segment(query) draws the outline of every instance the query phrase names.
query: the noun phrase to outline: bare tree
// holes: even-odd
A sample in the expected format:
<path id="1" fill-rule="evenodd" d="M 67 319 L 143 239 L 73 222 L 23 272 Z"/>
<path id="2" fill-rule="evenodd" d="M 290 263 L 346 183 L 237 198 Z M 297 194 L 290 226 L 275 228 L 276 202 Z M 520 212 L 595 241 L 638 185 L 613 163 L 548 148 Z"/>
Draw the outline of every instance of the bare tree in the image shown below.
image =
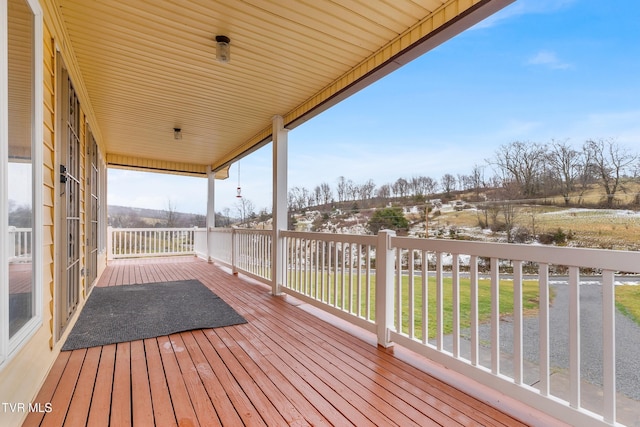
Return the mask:
<path id="1" fill-rule="evenodd" d="M 346 200 L 347 185 L 346 180 L 344 176 L 340 176 L 337 181 L 338 181 L 336 189 L 337 194 L 338 198 L 338 202 L 342 202 Z"/>
<path id="2" fill-rule="evenodd" d="M 255 215 L 255 209 L 253 204 L 248 198 L 242 197 L 235 203 L 235 207 L 238 212 L 240 219 L 243 224 L 249 219 Z"/>
<path id="3" fill-rule="evenodd" d="M 423 177 L 422 182 L 423 187 L 424 185 L 424 190 L 426 195 L 434 194 L 438 189 L 439 184 L 436 180 L 432 178 L 427 176 L 428 177 Z"/>
<path id="4" fill-rule="evenodd" d="M 539 187 L 539 183 L 538 179 L 541 173 L 544 169 L 544 164 L 546 157 L 546 145 L 533 142 L 524 142 L 517 141 L 500 146 L 496 152 L 495 160 L 489 163 L 497 166 L 504 182 L 507 183 L 512 181 L 516 183 L 522 195 L 526 197 L 534 196 L 537 192 Z"/>
<path id="5" fill-rule="evenodd" d="M 380 186 L 377 191 L 377 197 L 381 198 L 382 199 L 387 199 L 391 197 L 391 187 L 389 184 L 385 184 L 381 186 Z"/>
<path id="6" fill-rule="evenodd" d="M 394 184 L 393 183 L 392 189 L 395 195 L 401 197 L 405 197 L 407 194 L 409 186 L 409 184 L 407 180 L 403 178 L 398 178 Z"/>
<path id="7" fill-rule="evenodd" d="M 576 150 L 569 145 L 567 141 L 558 141 L 552 140 L 549 148 L 548 155 L 549 164 L 550 168 L 560 185 L 560 189 L 566 205 L 568 205 L 570 200 L 569 197 L 571 192 L 575 191 L 576 182 L 583 172 L 583 169 L 588 166 L 585 162 L 584 149 L 582 152 Z"/>
<path id="8" fill-rule="evenodd" d="M 460 190 L 467 191 L 472 189 L 472 185 L 471 180 L 469 175 L 462 174 L 458 173 L 457 176 L 457 185 Z"/>
<path id="9" fill-rule="evenodd" d="M 351 200 L 355 200 L 357 197 L 357 191 L 358 193 L 357 185 L 350 179 L 348 179 L 345 184 L 345 201 Z"/>
<path id="10" fill-rule="evenodd" d="M 502 218 L 502 227 L 506 233 L 507 241 L 511 243 L 513 240 L 513 232 L 517 218 L 517 209 L 514 200 L 517 199 L 520 193 L 520 189 L 516 183 L 512 181 L 511 183 L 501 188 L 499 192 L 499 202 L 495 204 Z"/>
<path id="11" fill-rule="evenodd" d="M 322 191 L 320 186 L 316 186 L 314 189 L 313 196 L 315 205 L 318 206 L 322 204 Z"/>
<path id="12" fill-rule="evenodd" d="M 361 199 L 363 200 L 367 200 L 372 198 L 375 191 L 375 185 L 374 180 L 370 179 L 360 186 L 360 191 Z"/>
<path id="13" fill-rule="evenodd" d="M 479 198 L 480 192 L 481 189 L 486 186 L 484 175 L 484 167 L 474 163 L 470 177 L 472 184 L 472 188 L 475 192 L 476 198 Z"/>
<path id="14" fill-rule="evenodd" d="M 168 199 L 167 203 L 167 207 L 165 211 L 165 227 L 169 228 L 173 228 L 177 226 L 177 220 L 178 215 L 177 213 L 175 204 L 172 203 L 171 199 Z"/>
<path id="15" fill-rule="evenodd" d="M 632 153 L 626 148 L 619 145 L 615 140 L 611 139 L 603 140 L 604 139 L 587 141 L 584 146 L 584 151 L 588 152 L 591 159 L 591 164 L 594 170 L 597 174 L 606 196 L 606 205 L 611 208 L 614 203 L 614 199 L 617 192 L 621 187 L 621 180 L 627 168 L 637 160 L 638 156 Z"/>
<path id="16" fill-rule="evenodd" d="M 322 196 L 322 200 L 324 204 L 329 204 L 333 198 L 333 196 L 331 188 L 329 184 L 325 182 L 320 184 L 320 188 Z"/>
<path id="17" fill-rule="evenodd" d="M 418 176 L 416 177 L 412 177 L 410 181 L 410 186 L 411 190 L 415 196 L 426 196 L 434 193 L 438 185 L 438 183 L 430 177 L 422 176 Z"/>
<path id="18" fill-rule="evenodd" d="M 309 206 L 308 205 L 310 197 L 310 193 L 306 188 L 302 187 L 294 187 L 289 190 L 288 198 L 289 200 L 289 205 L 292 209 L 297 210 L 302 210 Z"/>
<path id="19" fill-rule="evenodd" d="M 455 190 L 456 181 L 456 177 L 454 175 L 450 174 L 446 173 L 448 174 L 443 175 L 441 179 L 441 185 L 443 189 L 447 196 L 450 196 L 450 193 Z"/>

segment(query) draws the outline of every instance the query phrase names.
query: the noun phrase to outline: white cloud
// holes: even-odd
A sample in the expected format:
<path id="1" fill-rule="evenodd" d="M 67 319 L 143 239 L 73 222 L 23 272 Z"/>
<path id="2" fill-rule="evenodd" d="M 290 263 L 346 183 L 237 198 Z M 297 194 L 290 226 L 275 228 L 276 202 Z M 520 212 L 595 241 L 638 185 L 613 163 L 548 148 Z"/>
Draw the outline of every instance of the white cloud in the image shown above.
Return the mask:
<path id="1" fill-rule="evenodd" d="M 547 67 L 551 69 L 566 69 L 571 67 L 571 64 L 561 60 L 556 53 L 551 51 L 545 50 L 541 50 L 532 56 L 528 59 L 527 64 L 532 65 L 538 65 Z"/>

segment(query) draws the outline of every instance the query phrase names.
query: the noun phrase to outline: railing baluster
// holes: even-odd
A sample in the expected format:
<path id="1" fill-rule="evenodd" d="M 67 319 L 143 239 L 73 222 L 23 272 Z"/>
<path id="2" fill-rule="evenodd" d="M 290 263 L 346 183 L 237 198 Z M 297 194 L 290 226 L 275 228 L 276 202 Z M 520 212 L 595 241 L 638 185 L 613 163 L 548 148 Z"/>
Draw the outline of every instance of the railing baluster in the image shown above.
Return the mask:
<path id="1" fill-rule="evenodd" d="M 471 362 L 473 366 L 478 366 L 479 362 L 479 326 L 478 299 L 479 295 L 478 290 L 478 256 L 474 255 L 470 257 L 470 306 L 470 322 L 471 344 Z"/>
<path id="2" fill-rule="evenodd" d="M 404 297 L 402 282 L 402 251 L 400 248 L 396 248 L 395 253 L 395 273 L 396 295 L 396 307 L 395 311 L 396 317 L 395 324 L 396 322 L 396 329 L 399 333 L 403 332 L 402 318 L 403 318 L 402 302 Z"/>
<path id="3" fill-rule="evenodd" d="M 319 288 L 320 290 L 319 283 L 319 246 L 320 242 L 317 238 L 314 242 L 314 262 L 315 266 L 314 271 L 314 296 L 316 300 L 319 299 Z"/>
<path id="4" fill-rule="evenodd" d="M 327 302 L 326 291 L 325 287 L 327 274 L 326 267 L 326 259 L 327 241 L 318 240 L 319 248 L 319 262 L 320 272 L 319 295 L 319 299 L 324 302 Z"/>
<path id="5" fill-rule="evenodd" d="M 499 283 L 500 279 L 499 274 L 499 268 L 498 259 L 491 257 L 491 270 L 490 274 L 491 286 L 491 370 L 494 375 L 498 375 L 500 372 L 500 351 L 499 328 L 499 320 L 500 316 L 499 305 Z"/>
<path id="6" fill-rule="evenodd" d="M 522 261 L 513 261 L 513 322 L 513 346 L 514 380 L 516 384 L 521 385 L 523 380 L 523 317 L 522 289 L 523 285 L 522 270 Z"/>
<path id="7" fill-rule="evenodd" d="M 444 334 L 443 336 L 444 324 L 443 308 L 444 294 L 443 274 L 442 257 L 442 252 L 436 252 L 436 332 L 436 346 L 438 351 L 442 351 L 444 347 Z"/>
<path id="8" fill-rule="evenodd" d="M 354 313 L 353 302 L 353 247 L 353 243 L 349 243 L 349 251 L 347 261 L 348 266 L 349 264 L 349 279 L 347 282 L 347 292 L 349 300 L 348 299 L 349 307 L 349 313 Z"/>
<path id="9" fill-rule="evenodd" d="M 362 245 L 357 243 L 356 264 L 356 272 L 357 270 L 356 279 L 356 310 L 355 315 L 362 317 L 362 278 L 361 274 L 362 260 Z"/>
<path id="10" fill-rule="evenodd" d="M 452 312 L 453 318 L 453 357 L 460 358 L 460 288 L 459 265 L 459 255 L 452 252 L 452 300 L 453 308 Z"/>
<path id="11" fill-rule="evenodd" d="M 292 249 L 293 246 L 292 241 L 293 237 L 287 237 L 285 241 L 286 245 L 283 249 L 285 250 L 286 256 L 285 269 L 286 275 L 288 279 L 288 287 L 292 289 L 293 283 L 293 267 L 294 263 Z"/>
<path id="12" fill-rule="evenodd" d="M 312 297 L 314 292 L 313 275 L 314 262 L 313 257 L 313 239 L 309 238 L 311 239 L 307 239 L 306 250 L 307 253 L 305 257 L 305 266 L 306 264 L 305 274 L 307 278 L 307 289 L 305 294 Z"/>
<path id="13" fill-rule="evenodd" d="M 603 415 L 604 421 L 610 424 L 614 424 L 616 420 L 616 353 L 615 315 L 616 311 L 615 304 L 615 293 L 614 272 L 606 269 L 602 274 L 602 297 L 603 349 L 603 376 L 604 406 Z"/>
<path id="14" fill-rule="evenodd" d="M 367 320 L 371 320 L 371 272 L 370 274 L 371 266 L 371 245 L 366 245 L 365 268 L 366 268 L 365 275 L 365 296 L 366 300 L 365 315 Z"/>
<path id="15" fill-rule="evenodd" d="M 317 249 L 318 245 L 318 241 L 315 239 L 310 239 L 309 242 L 309 295 L 314 296 L 318 287 L 318 263 L 316 259 L 318 253 Z"/>
<path id="16" fill-rule="evenodd" d="M 341 254 L 342 252 L 341 261 L 340 287 L 340 299 L 341 297 L 340 307 L 345 311 L 345 287 L 346 265 L 346 244 L 342 242 L 341 247 Z"/>
<path id="17" fill-rule="evenodd" d="M 571 407 L 578 409 L 581 405 L 580 368 L 580 302 L 579 279 L 579 269 L 576 267 L 569 267 L 569 359 L 570 389 L 569 403 Z"/>
<path id="18" fill-rule="evenodd" d="M 339 307 L 338 302 L 338 279 L 339 281 L 338 274 L 338 244 L 336 241 L 333 245 L 333 267 L 334 271 L 333 280 L 333 303 L 334 307 Z"/>
<path id="19" fill-rule="evenodd" d="M 428 252 L 423 249 L 422 253 L 421 280 L 422 290 L 422 343 L 426 345 L 428 342 L 428 337 L 429 313 L 428 306 L 429 302 L 428 283 Z"/>
<path id="20" fill-rule="evenodd" d="M 407 255 L 408 263 L 408 330 L 408 334 L 411 339 L 415 338 L 415 288 L 414 265 L 415 260 L 413 255 L 415 255 L 413 250 L 409 250 Z"/>
<path id="21" fill-rule="evenodd" d="M 550 301 L 549 288 L 549 264 L 540 262 L 538 275 L 539 287 L 539 370 L 540 374 L 539 383 L 539 387 L 540 393 L 544 396 L 548 396 L 550 391 L 549 384 L 550 367 L 549 332 L 549 305 Z"/>

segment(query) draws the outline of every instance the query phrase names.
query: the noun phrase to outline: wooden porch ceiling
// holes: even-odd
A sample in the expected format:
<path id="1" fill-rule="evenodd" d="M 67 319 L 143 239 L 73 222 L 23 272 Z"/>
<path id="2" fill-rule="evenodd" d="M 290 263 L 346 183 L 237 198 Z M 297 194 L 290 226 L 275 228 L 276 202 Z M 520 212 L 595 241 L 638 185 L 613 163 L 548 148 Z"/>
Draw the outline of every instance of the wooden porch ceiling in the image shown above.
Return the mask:
<path id="1" fill-rule="evenodd" d="M 247 324 L 215 329 L 193 331 L 158 338 L 61 353 L 35 401 L 42 404 L 51 403 L 52 412 L 30 413 L 23 426 L 174 425 L 204 426 L 223 425 L 398 425 L 407 426 L 452 425 L 516 426 L 522 423 L 442 382 L 394 356 L 394 351 L 381 349 L 357 338 L 301 309 L 289 298 L 272 297 L 265 286 L 249 283 L 200 260 L 189 257 L 166 260 L 131 260 L 112 262 L 97 286 L 107 286 L 171 280 L 198 279 L 220 296 L 248 320 Z"/>
<path id="2" fill-rule="evenodd" d="M 105 145 L 109 166 L 132 167 L 203 175 L 208 165 L 218 170 L 244 153 L 270 141 L 272 116 L 283 115 L 287 128 L 294 127 L 493 13 L 514 0 L 427 0 L 355 1 L 203 0 L 166 1 L 120 0 L 98 1 L 74 0 L 46 0 L 50 15 L 59 18 L 51 24 L 65 29 L 69 39 L 61 41 L 66 62 L 88 114 L 90 124 L 99 141 Z M 215 35 L 227 35 L 231 41 L 231 62 L 225 65 L 215 61 Z M 174 127 L 182 128 L 182 140 L 174 140 Z"/>

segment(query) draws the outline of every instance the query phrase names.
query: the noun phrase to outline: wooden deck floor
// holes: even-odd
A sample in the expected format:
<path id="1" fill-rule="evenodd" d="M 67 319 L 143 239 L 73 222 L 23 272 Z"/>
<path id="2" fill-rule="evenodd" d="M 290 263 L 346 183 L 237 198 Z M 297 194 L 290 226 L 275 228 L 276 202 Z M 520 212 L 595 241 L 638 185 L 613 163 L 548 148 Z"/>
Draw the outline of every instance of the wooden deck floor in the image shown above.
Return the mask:
<path id="1" fill-rule="evenodd" d="M 107 286 L 189 279 L 197 279 L 209 287 L 248 320 L 247 324 L 214 329 L 192 331 L 151 339 L 61 353 L 35 401 L 42 404 L 51 403 L 50 413 L 30 413 L 24 426 L 149 426 L 326 425 L 347 426 L 398 425 L 405 426 L 456 425 L 515 426 L 524 424 L 438 380 L 395 357 L 392 350 L 378 348 L 335 327 L 302 309 L 290 298 L 271 297 L 267 288 L 231 275 L 205 262 L 190 257 L 159 260 L 130 260 L 113 262 L 100 279 L 98 286 Z"/>

